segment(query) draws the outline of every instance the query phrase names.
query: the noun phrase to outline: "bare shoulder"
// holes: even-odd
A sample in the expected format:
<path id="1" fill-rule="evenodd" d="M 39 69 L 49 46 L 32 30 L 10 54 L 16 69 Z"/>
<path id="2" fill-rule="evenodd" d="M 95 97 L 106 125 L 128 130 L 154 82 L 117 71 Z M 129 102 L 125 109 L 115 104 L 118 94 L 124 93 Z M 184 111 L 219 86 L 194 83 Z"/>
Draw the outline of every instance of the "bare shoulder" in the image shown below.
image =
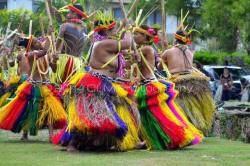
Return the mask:
<path id="1" fill-rule="evenodd" d="M 173 53 L 171 52 L 175 51 L 175 49 L 173 46 L 172 48 L 168 49 L 163 52 L 163 56 L 167 56 L 171 54 Z"/>
<path id="2" fill-rule="evenodd" d="M 97 48 L 98 47 L 101 47 L 106 50 L 112 50 L 116 49 L 114 50 L 118 49 L 118 41 L 117 40 L 107 39 L 108 40 L 104 40 L 96 43 Z"/>
<path id="3" fill-rule="evenodd" d="M 143 46 L 145 47 L 141 47 L 143 48 L 141 49 L 143 53 L 147 54 L 155 52 L 154 51 L 154 49 L 150 46 Z"/>

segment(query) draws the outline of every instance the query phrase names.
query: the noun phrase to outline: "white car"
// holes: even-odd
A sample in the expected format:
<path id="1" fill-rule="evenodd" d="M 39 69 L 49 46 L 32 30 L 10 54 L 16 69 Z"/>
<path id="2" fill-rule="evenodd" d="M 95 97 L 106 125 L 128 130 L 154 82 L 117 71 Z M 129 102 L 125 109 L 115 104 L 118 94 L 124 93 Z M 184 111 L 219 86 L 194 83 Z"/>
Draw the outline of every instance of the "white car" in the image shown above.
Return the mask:
<path id="1" fill-rule="evenodd" d="M 233 89 L 233 94 L 232 98 L 235 99 L 239 99 L 240 96 L 238 96 L 241 90 L 241 86 L 240 79 L 242 78 L 246 78 L 249 82 L 250 80 L 250 75 L 247 74 L 241 67 L 235 66 L 215 66 L 205 65 L 204 64 L 203 69 L 209 73 L 211 78 L 212 78 L 210 82 L 210 86 L 213 93 L 214 95 L 220 83 L 220 76 L 223 72 L 223 70 L 225 67 L 229 69 L 229 71 L 232 75 L 234 88 Z"/>

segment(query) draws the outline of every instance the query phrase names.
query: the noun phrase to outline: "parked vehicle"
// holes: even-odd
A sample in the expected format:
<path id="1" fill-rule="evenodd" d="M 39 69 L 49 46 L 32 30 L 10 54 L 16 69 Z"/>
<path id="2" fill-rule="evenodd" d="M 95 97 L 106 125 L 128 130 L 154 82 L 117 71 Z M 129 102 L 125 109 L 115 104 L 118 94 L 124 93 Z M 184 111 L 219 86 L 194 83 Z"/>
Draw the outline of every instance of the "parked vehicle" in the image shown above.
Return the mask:
<path id="1" fill-rule="evenodd" d="M 250 81 L 250 75 L 249 75 L 240 67 L 236 66 L 215 66 L 205 65 L 204 64 L 203 69 L 209 73 L 211 79 L 210 84 L 211 89 L 213 93 L 214 94 L 215 94 L 217 89 L 220 84 L 220 77 L 223 72 L 223 69 L 226 67 L 228 68 L 231 74 L 233 79 L 233 84 L 232 97 L 233 101 L 235 99 L 240 99 L 239 93 L 241 92 L 241 85 L 240 80 L 242 77 L 245 78 Z"/>

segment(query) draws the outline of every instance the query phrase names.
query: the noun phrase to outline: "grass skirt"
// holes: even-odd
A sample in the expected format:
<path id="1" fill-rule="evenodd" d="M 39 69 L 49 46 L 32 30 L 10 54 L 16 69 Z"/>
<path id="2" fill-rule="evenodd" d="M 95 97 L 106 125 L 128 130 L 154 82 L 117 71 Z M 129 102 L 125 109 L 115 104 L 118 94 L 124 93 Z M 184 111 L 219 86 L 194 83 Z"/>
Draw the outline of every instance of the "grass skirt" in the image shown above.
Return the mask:
<path id="1" fill-rule="evenodd" d="M 124 150 L 133 149 L 140 140 L 138 134 L 140 122 L 139 112 L 135 103 L 131 98 L 134 92 L 128 83 L 115 81 L 113 79 L 97 73 L 88 73 L 80 72 L 74 76 L 68 84 L 64 94 L 69 98 L 64 100 L 68 106 L 68 123 L 67 130 L 61 132 L 55 137 L 54 142 L 57 143 L 62 143 L 60 139 L 65 135 L 69 135 L 69 133 L 76 133 L 76 132 L 84 137 L 99 137 L 99 138 L 108 136 L 114 140 L 119 149 Z"/>
<path id="2" fill-rule="evenodd" d="M 5 87 L 6 85 L 5 91 L 4 89 L 4 93 L 0 98 L 0 106 L 1 108 L 4 104 L 5 105 L 15 97 L 15 93 L 19 85 L 23 83 L 28 78 L 27 75 L 23 75 L 21 76 L 16 76 L 12 77 L 8 82 L 7 80 Z"/>
<path id="3" fill-rule="evenodd" d="M 177 105 L 175 104 L 174 99 L 176 94 L 173 84 L 163 80 L 159 82 L 154 82 L 152 81 L 146 84 L 141 85 L 137 90 L 137 95 L 136 93 L 142 123 L 142 127 L 143 135 L 147 142 L 148 147 L 154 150 L 175 149 L 183 147 L 192 144 L 196 144 L 201 142 L 203 136 L 198 130 L 189 123 L 187 119 L 182 113 Z"/>
<path id="4" fill-rule="evenodd" d="M 46 125 L 49 125 L 61 128 L 65 125 L 66 119 L 66 113 L 62 105 L 60 100 L 57 96 L 57 93 L 54 87 L 49 84 L 33 83 L 26 81 L 20 85 L 15 93 L 16 96 L 7 104 L 0 109 L 0 128 L 6 130 L 12 131 L 13 132 L 18 133 L 22 131 L 29 131 L 31 135 L 36 135 L 39 128 L 41 128 Z"/>
<path id="5" fill-rule="evenodd" d="M 51 72 L 51 79 L 50 79 L 52 83 L 61 84 L 70 80 L 70 79 L 76 72 L 77 71 L 81 68 L 82 64 L 81 59 L 79 57 L 75 57 L 70 55 L 64 54 L 60 54 L 59 56 L 59 60 L 57 62 L 57 69 L 56 73 Z"/>
<path id="6" fill-rule="evenodd" d="M 178 74 L 172 75 L 172 76 L 171 80 L 175 83 L 176 87 L 176 88 L 179 92 L 177 99 L 178 104 L 182 107 L 182 109 L 186 115 L 196 128 L 200 129 L 201 130 L 206 133 L 211 128 L 213 120 L 213 116 L 215 111 L 215 105 L 210 88 L 209 87 L 209 78 L 196 72 L 191 72 L 193 73 L 183 74 Z"/>
<path id="7" fill-rule="evenodd" d="M 0 100 L 5 93 L 5 84 L 1 79 L 0 82 Z"/>

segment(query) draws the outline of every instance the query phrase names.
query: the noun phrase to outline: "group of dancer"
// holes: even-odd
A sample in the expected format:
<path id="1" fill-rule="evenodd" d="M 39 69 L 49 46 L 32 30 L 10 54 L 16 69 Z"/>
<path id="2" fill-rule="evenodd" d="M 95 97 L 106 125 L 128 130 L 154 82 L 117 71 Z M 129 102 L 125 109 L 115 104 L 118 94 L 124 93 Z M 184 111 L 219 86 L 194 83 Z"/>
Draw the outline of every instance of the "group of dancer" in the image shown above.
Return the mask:
<path id="1" fill-rule="evenodd" d="M 111 150 L 124 151 L 144 148 L 152 150 L 180 149 L 190 145 L 199 144 L 211 128 L 215 108 L 208 83 L 208 78 L 198 70 L 192 67 L 193 55 L 187 45 L 192 41 L 189 35 L 182 24 L 175 34 L 175 42 L 172 48 L 159 51 L 155 47 L 159 44 L 158 29 L 143 25 L 130 25 L 126 19 L 122 23 L 122 30 L 118 31 L 119 24 L 115 20 L 111 13 L 97 12 L 89 33 L 82 20 L 90 19 L 80 4 L 71 4 L 62 8 L 68 10 L 65 22 L 61 25 L 55 46 L 51 37 L 42 36 L 37 38 L 31 35 L 27 37 L 16 33 L 6 37 L 6 41 L 10 41 L 10 46 L 6 46 L 5 41 L 1 41 L 1 64 L 0 119 L 0 129 L 11 131 L 15 133 L 23 132 L 23 139 L 28 139 L 28 134 L 36 136 L 40 129 L 48 128 L 51 143 L 67 147 L 67 151 L 84 150 Z M 83 52 L 89 45 L 89 55 L 83 59 Z M 13 47 L 18 51 L 18 56 L 13 56 Z"/>

